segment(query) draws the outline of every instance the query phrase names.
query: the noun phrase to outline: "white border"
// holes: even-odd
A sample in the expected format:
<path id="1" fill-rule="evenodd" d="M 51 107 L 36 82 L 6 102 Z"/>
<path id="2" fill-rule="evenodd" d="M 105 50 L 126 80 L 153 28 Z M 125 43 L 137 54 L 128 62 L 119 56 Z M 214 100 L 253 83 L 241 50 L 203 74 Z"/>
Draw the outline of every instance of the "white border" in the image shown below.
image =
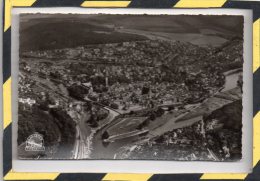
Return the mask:
<path id="1" fill-rule="evenodd" d="M 12 98 L 13 138 L 12 142 L 13 150 L 12 154 L 13 158 L 13 170 L 17 172 L 71 172 L 78 173 L 82 172 L 105 173 L 109 172 L 118 173 L 203 173 L 247 173 L 252 172 L 252 136 L 253 106 L 252 79 L 253 75 L 252 70 L 252 10 L 224 9 L 128 9 L 124 8 L 120 9 L 70 8 L 14 8 L 12 11 L 12 48 L 11 52 L 12 70 Z M 194 161 L 147 161 L 125 160 L 41 160 L 18 160 L 17 155 L 17 124 L 18 116 L 17 112 L 18 74 L 18 66 L 19 57 L 18 52 L 19 46 L 19 13 L 31 13 L 66 14 L 70 13 L 77 14 L 96 14 L 100 13 L 107 14 L 148 14 L 159 15 L 163 14 L 172 15 L 178 15 L 182 14 L 189 15 L 244 15 L 244 57 L 243 78 L 244 82 L 243 89 L 243 119 L 242 152 L 243 158 L 237 162 L 216 162 Z"/>

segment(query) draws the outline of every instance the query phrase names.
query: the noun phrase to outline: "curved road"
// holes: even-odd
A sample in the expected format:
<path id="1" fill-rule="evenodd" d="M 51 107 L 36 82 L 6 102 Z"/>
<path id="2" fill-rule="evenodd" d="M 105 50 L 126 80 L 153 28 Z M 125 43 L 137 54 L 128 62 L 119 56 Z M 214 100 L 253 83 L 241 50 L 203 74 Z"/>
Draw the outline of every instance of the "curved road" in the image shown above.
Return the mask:
<path id="1" fill-rule="evenodd" d="M 93 150 L 92 144 L 93 146 L 93 141 L 95 140 L 95 142 L 102 142 L 102 139 L 99 139 L 100 137 L 95 135 L 100 131 L 100 130 L 111 123 L 119 114 L 119 113 L 113 110 L 106 106 L 107 107 L 102 107 L 105 109 L 109 111 L 109 113 L 107 117 L 102 122 L 102 126 L 101 124 L 98 128 L 92 129 L 90 129 L 89 126 L 86 125 L 85 120 L 87 120 L 87 115 L 83 112 L 81 112 L 80 117 L 80 118 L 76 127 L 77 131 L 77 136 L 74 148 L 74 152 L 73 157 L 75 159 L 85 159 L 90 158 L 91 151 Z M 96 138 L 97 136 L 98 138 L 97 140 Z"/>

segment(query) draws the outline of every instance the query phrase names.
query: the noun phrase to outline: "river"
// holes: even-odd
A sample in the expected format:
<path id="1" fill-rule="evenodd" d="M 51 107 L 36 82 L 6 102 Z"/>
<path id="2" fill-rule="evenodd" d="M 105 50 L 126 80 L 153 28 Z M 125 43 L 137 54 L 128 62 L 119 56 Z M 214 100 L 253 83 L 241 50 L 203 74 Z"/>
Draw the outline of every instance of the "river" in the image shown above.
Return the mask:
<path id="1" fill-rule="evenodd" d="M 242 74 L 242 70 L 240 69 L 236 69 L 234 70 L 228 71 L 224 73 L 225 77 L 225 82 L 224 89 L 222 89 L 222 92 L 232 89 L 236 87 L 237 87 L 237 82 L 240 74 L 241 76 Z"/>
<path id="2" fill-rule="evenodd" d="M 119 140 L 115 141 L 116 142 L 104 144 L 102 141 L 102 134 L 104 130 L 108 129 L 111 125 L 111 124 L 106 126 L 100 130 L 95 133 L 93 140 L 93 148 L 90 159 L 112 159 L 114 158 L 114 154 L 118 151 L 118 149 L 124 146 L 126 146 L 138 140 L 138 137 L 132 137 Z M 237 82 L 239 75 L 243 74 L 241 69 L 236 69 L 234 70 L 228 71 L 224 73 L 225 77 L 225 82 L 224 89 L 222 89 L 222 92 L 232 89 L 236 87 L 237 87 Z M 111 111 L 110 114 L 114 113 L 113 112 L 113 110 L 109 110 Z M 113 121 L 114 124 L 116 121 L 115 119 L 115 122 Z"/>

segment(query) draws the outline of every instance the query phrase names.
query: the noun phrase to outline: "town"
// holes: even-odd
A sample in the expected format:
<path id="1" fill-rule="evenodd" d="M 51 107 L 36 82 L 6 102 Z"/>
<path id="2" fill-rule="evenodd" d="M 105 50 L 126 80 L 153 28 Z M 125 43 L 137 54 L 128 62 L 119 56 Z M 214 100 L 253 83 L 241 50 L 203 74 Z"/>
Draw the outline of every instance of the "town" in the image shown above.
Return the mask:
<path id="1" fill-rule="evenodd" d="M 71 48 L 37 51 L 29 51 L 20 53 L 19 74 L 19 126 L 18 133 L 19 157 L 24 158 L 33 157 L 22 150 L 25 140 L 32 131 L 36 131 L 44 135 L 47 152 L 41 154 L 41 158 L 92 159 L 162 159 L 185 160 L 206 160 L 223 161 L 241 158 L 241 147 L 242 81 L 241 72 L 243 65 L 243 41 L 238 37 L 234 37 L 220 47 L 202 47 L 188 43 L 176 41 L 156 40 L 148 40 L 89 45 Z M 230 125 L 226 124 L 231 118 L 230 112 L 226 113 L 224 109 L 232 109 L 239 115 L 232 123 L 240 126 L 229 131 Z M 226 88 L 228 74 L 240 74 L 235 81 L 235 87 Z M 39 157 L 38 153 L 33 153 L 35 157 Z M 217 112 L 223 112 L 222 117 Z M 31 112 L 38 112 L 37 116 Z M 233 138 L 227 141 L 227 137 Z"/>

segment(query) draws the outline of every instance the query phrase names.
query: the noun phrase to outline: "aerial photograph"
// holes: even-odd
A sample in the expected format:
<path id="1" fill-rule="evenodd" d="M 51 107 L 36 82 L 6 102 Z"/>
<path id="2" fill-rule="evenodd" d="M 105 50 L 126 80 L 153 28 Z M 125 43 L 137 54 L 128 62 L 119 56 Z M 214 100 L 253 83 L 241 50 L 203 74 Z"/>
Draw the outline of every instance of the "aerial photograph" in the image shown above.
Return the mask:
<path id="1" fill-rule="evenodd" d="M 19 18 L 19 64 L 18 87 L 18 124 L 17 151 L 19 159 L 40 160 L 162 160 L 232 162 L 242 160 L 242 116 L 244 20 L 244 16 L 228 15 L 167 15 L 133 14 L 39 14 L 21 14 Z"/>

